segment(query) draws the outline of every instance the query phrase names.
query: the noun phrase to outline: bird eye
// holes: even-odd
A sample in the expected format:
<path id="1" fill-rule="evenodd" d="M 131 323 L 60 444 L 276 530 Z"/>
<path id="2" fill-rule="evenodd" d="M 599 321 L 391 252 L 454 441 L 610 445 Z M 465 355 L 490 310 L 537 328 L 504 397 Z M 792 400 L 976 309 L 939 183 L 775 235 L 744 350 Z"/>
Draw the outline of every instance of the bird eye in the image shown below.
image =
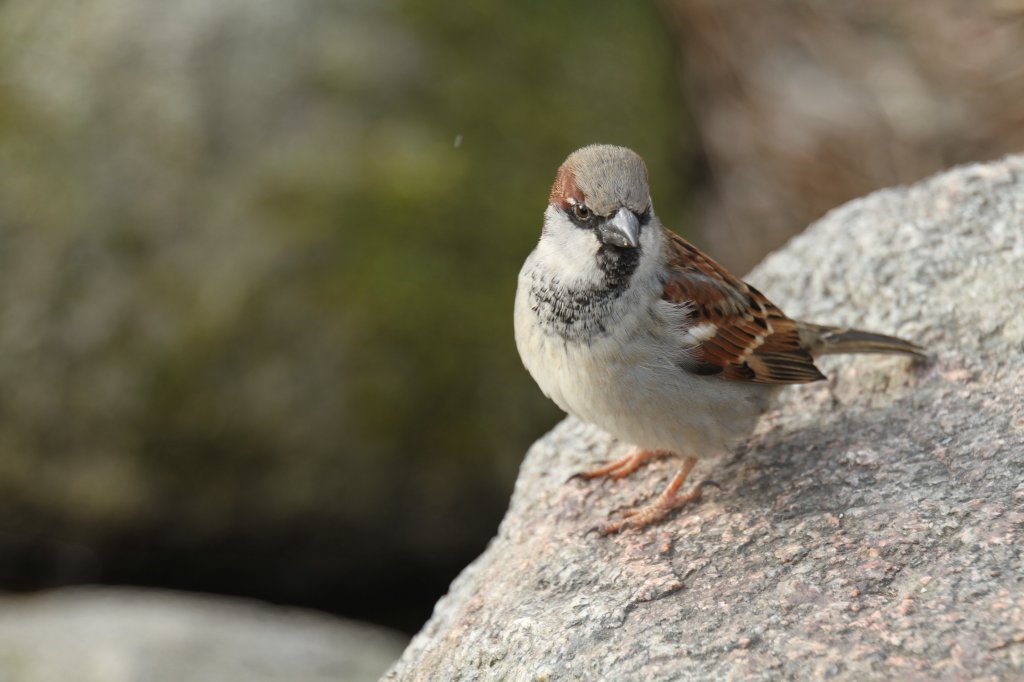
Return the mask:
<path id="1" fill-rule="evenodd" d="M 589 220 L 591 218 L 592 214 L 591 210 L 583 203 L 576 203 L 571 207 L 576 218 L 583 221 Z"/>

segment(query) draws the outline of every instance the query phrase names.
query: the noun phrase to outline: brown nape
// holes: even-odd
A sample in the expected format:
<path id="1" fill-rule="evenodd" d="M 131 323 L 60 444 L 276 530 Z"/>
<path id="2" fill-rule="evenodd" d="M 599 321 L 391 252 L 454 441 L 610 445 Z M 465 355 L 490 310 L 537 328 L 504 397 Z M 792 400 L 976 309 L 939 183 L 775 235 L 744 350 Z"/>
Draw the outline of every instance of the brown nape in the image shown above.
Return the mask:
<path id="1" fill-rule="evenodd" d="M 585 197 L 583 193 L 576 184 L 574 173 L 570 164 L 566 162 L 559 169 L 557 174 L 549 196 L 549 203 L 557 205 L 563 208 L 568 208 L 572 203 L 570 199 L 580 203 L 585 203 Z"/>

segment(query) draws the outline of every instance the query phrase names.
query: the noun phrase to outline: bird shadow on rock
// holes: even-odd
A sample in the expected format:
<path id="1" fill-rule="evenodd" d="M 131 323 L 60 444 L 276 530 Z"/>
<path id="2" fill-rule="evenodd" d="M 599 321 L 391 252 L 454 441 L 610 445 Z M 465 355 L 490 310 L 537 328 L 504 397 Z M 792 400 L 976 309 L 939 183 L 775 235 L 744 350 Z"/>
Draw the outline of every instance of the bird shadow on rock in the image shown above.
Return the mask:
<path id="1" fill-rule="evenodd" d="M 706 514 L 711 508 L 729 513 L 755 513 L 768 518 L 790 518 L 804 514 L 837 512 L 866 503 L 865 491 L 877 489 L 895 473 L 911 467 L 942 468 L 925 454 L 926 445 L 908 451 L 905 440 L 889 434 L 892 443 L 885 439 L 891 425 L 881 409 L 843 416 L 824 425 L 809 425 L 798 429 L 770 430 L 741 445 L 732 455 L 703 460 L 691 477 L 691 485 L 703 485 L 704 498 L 669 515 L 659 526 L 669 527 L 692 514 Z M 629 477 L 621 480 L 594 480 L 568 479 L 555 494 L 553 516 L 558 522 L 576 526 L 583 534 L 595 529 L 617 510 L 647 503 L 662 490 L 678 468 L 678 459 L 669 458 L 651 463 Z"/>
<path id="2" fill-rule="evenodd" d="M 594 531 L 616 509 L 644 504 L 660 492 L 678 468 L 678 458 L 656 459 L 625 479 L 583 481 L 569 476 L 625 454 L 628 446 L 589 426 L 568 418 L 531 450 L 524 463 L 510 511 L 489 558 L 516 559 L 504 568 L 527 593 L 544 595 L 539 603 L 601 604 L 601 631 L 613 632 L 629 619 L 645 618 L 644 614 L 692 620 L 700 609 L 739 609 L 752 598 L 799 620 L 807 609 L 846 608 L 855 593 L 861 605 L 885 606 L 920 573 L 955 583 L 955 574 L 974 564 L 1002 560 L 964 549 L 953 533 L 998 545 L 1011 531 L 1017 482 L 1005 476 L 1005 468 L 1014 458 L 1014 443 L 1001 435 L 1007 417 L 998 397 L 1017 390 L 1010 385 L 946 380 L 930 373 L 916 377 L 917 389 L 887 396 L 861 395 L 846 403 L 826 386 L 791 393 L 731 455 L 701 461 L 692 478 L 695 485 L 711 477 L 721 488 L 706 487 L 704 497 L 646 528 L 603 537 Z M 682 589 L 689 596 L 651 611 L 651 604 Z M 715 627 L 731 628 L 725 611 Z"/>

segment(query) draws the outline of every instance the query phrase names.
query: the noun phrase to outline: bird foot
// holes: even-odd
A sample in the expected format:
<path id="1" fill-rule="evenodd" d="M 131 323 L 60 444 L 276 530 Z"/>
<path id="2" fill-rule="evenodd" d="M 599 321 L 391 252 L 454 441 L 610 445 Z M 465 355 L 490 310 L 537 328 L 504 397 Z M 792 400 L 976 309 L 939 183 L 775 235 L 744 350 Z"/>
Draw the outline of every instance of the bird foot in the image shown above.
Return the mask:
<path id="1" fill-rule="evenodd" d="M 601 477 L 606 477 L 617 480 L 628 476 L 637 470 L 648 460 L 672 455 L 673 453 L 662 450 L 647 450 L 635 447 L 628 455 L 599 468 L 575 474 L 572 478 L 579 478 L 585 480 L 590 480 Z"/>
<path id="2" fill-rule="evenodd" d="M 702 497 L 702 490 L 698 488 L 684 495 L 675 495 L 669 498 L 660 497 L 654 502 L 645 506 L 622 511 L 622 519 L 602 525 L 599 530 L 600 535 L 605 536 L 618 533 L 629 528 L 641 529 L 661 520 L 672 511 L 689 503 L 697 501 Z"/>
<path id="3" fill-rule="evenodd" d="M 663 492 L 651 503 L 644 506 L 622 510 L 620 519 L 606 524 L 599 528 L 599 533 L 603 536 L 617 533 L 628 528 L 641 529 L 662 519 L 672 511 L 701 498 L 704 484 L 699 485 L 690 492 L 680 495 L 678 491 L 697 462 L 696 457 L 687 457 L 684 461 L 683 467 L 676 474 Z"/>

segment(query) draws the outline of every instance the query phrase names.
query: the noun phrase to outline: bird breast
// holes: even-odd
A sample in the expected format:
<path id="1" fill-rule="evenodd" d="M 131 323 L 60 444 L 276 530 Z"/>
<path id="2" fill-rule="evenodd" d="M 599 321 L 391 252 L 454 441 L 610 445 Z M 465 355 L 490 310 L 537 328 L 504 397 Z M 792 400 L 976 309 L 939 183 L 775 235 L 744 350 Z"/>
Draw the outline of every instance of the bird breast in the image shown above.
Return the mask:
<path id="1" fill-rule="evenodd" d="M 627 443 L 642 447 L 698 455 L 717 451 L 752 428 L 771 395 L 768 387 L 694 375 L 681 367 L 688 354 L 686 308 L 661 301 L 659 283 L 635 283 L 613 297 L 592 297 L 562 289 L 543 277 L 528 259 L 520 275 L 515 307 L 515 337 L 524 364 L 544 393 L 566 412 L 603 429 Z"/>

